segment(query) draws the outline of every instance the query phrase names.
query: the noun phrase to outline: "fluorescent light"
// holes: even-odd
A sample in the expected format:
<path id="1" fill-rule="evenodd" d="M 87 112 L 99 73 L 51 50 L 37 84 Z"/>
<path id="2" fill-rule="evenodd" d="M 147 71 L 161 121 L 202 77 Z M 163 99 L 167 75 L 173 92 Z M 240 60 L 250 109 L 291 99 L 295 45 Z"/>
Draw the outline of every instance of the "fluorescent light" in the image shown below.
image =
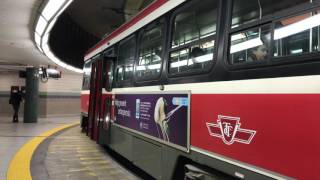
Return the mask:
<path id="1" fill-rule="evenodd" d="M 240 51 L 248 49 L 262 45 L 263 45 L 263 43 L 260 38 L 259 36 L 258 38 L 256 38 L 246 41 L 242 42 L 238 44 L 232 45 L 230 49 L 230 53 L 232 54 Z"/>
<path id="2" fill-rule="evenodd" d="M 303 49 L 294 49 L 296 50 L 291 50 L 291 54 L 298 54 L 303 52 Z"/>
<path id="3" fill-rule="evenodd" d="M 47 23 L 45 19 L 40 15 L 36 26 L 36 32 L 40 35 L 42 35 L 47 25 Z"/>
<path id="4" fill-rule="evenodd" d="M 143 71 L 146 70 L 146 66 L 137 66 L 137 70 L 139 71 Z"/>
<path id="5" fill-rule="evenodd" d="M 58 16 L 71 4 L 73 0 L 49 0 L 40 16 L 39 17 L 36 27 L 35 32 L 36 30 L 35 37 L 35 41 L 39 50 L 45 54 L 48 58 L 56 64 L 62 67 L 75 72 L 79 73 L 83 73 L 83 70 L 81 69 L 76 68 L 65 63 L 61 61 L 52 53 L 48 44 L 48 43 L 50 32 L 53 26 L 57 20 Z"/>
<path id="6" fill-rule="evenodd" d="M 170 67 L 173 68 L 184 66 L 188 65 L 188 60 L 185 60 L 176 62 L 170 64 Z M 194 63 L 190 62 L 189 65 L 192 65 Z"/>
<path id="7" fill-rule="evenodd" d="M 137 70 L 140 71 L 148 69 L 152 70 L 156 69 L 160 69 L 161 65 L 162 64 L 152 64 L 154 65 L 143 66 L 145 65 L 141 66 L 137 66 Z"/>
<path id="8" fill-rule="evenodd" d="M 42 10 L 42 15 L 49 21 L 58 11 L 66 1 L 64 0 L 49 0 L 49 1 L 46 5 L 43 11 Z"/>
<path id="9" fill-rule="evenodd" d="M 231 41 L 236 41 L 237 40 L 246 38 L 246 36 L 242 33 L 238 34 L 236 34 L 231 36 Z"/>
<path id="10" fill-rule="evenodd" d="M 39 46 L 40 46 L 41 41 L 41 37 L 36 33 L 34 33 L 35 41 L 38 47 Z"/>
<path id="11" fill-rule="evenodd" d="M 45 31 L 46 35 L 48 32 L 49 34 L 51 30 L 57 20 L 57 18 L 55 18 L 51 20 L 48 25 Z"/>
<path id="12" fill-rule="evenodd" d="M 274 37 L 275 40 L 281 39 L 298 33 L 312 28 L 320 25 L 320 14 L 314 16 L 312 16 L 300 21 L 281 28 L 275 30 Z"/>
<path id="13" fill-rule="evenodd" d="M 148 69 L 153 69 L 151 70 L 156 69 L 160 69 L 161 65 L 159 64 L 155 64 L 147 66 Z"/>
<path id="14" fill-rule="evenodd" d="M 133 68 L 131 67 L 126 67 L 125 70 L 127 72 L 133 71 Z"/>
<path id="15" fill-rule="evenodd" d="M 47 57 L 50 59 L 56 64 L 64 68 L 66 68 L 68 65 L 65 63 L 59 60 L 52 52 L 48 52 L 47 54 L 46 52 Z"/>
<path id="16" fill-rule="evenodd" d="M 79 73 L 83 73 L 83 70 L 79 69 L 69 65 L 68 64 L 65 68 L 72 71 Z"/>
<path id="17" fill-rule="evenodd" d="M 48 32 L 47 34 L 45 34 L 42 38 L 42 44 L 48 44 L 49 34 Z"/>
<path id="18" fill-rule="evenodd" d="M 194 62 L 197 63 L 205 62 L 209 61 L 213 59 L 213 53 L 209 53 L 211 54 L 208 54 L 194 58 Z"/>
<path id="19" fill-rule="evenodd" d="M 73 0 L 69 0 L 63 7 L 63 8 L 60 9 L 56 16 L 56 17 L 60 16 L 61 13 L 73 2 Z"/>
<path id="20" fill-rule="evenodd" d="M 207 54 L 202 56 L 197 57 L 193 59 L 184 60 L 172 63 L 170 65 L 171 68 L 181 67 L 182 66 L 193 65 L 195 63 L 200 63 L 210 61 L 213 59 L 213 53 L 209 53 L 211 54 Z"/>
<path id="21" fill-rule="evenodd" d="M 37 45 L 37 47 L 43 54 L 43 50 L 41 49 L 39 45 Z"/>
<path id="22" fill-rule="evenodd" d="M 49 48 L 48 44 L 42 44 L 42 49 L 45 54 L 48 54 L 46 53 L 50 52 L 50 48 Z"/>

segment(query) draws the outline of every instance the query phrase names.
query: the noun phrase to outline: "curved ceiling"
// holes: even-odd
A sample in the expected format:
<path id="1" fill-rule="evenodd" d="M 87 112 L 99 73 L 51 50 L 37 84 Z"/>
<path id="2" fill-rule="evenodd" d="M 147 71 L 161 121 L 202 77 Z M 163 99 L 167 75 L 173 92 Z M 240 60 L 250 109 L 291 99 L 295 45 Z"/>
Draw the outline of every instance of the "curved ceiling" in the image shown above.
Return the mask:
<path id="1" fill-rule="evenodd" d="M 40 0 L 1 0 L 0 3 L 0 67 L 0 71 L 15 69 L 23 68 L 25 66 L 55 65 L 51 61 L 38 50 L 33 41 L 33 25 L 36 13 L 42 1 Z"/>
<path id="2" fill-rule="evenodd" d="M 51 65 L 56 66 L 53 62 L 39 51 L 36 46 L 33 39 L 34 27 L 35 29 L 34 22 L 39 16 L 38 11 L 43 0 L 0 0 L 0 71 L 5 69 L 10 70 L 24 69 L 27 66 L 44 66 Z M 93 1 L 83 0 L 74 0 L 67 10 L 62 14 L 72 20 L 85 34 L 90 34 L 97 38 L 97 41 L 118 27 L 133 16 L 140 10 L 152 2 L 154 0 L 97 0 Z M 82 49 L 83 53 L 76 50 L 71 53 L 82 53 L 83 56 L 85 52 L 84 47 Z M 83 58 L 77 58 L 77 61 L 81 61 L 83 64 Z M 62 61 L 66 61 L 67 64 L 69 59 L 62 59 Z M 79 62 L 77 66 L 83 66 Z M 67 26 L 64 31 L 68 31 Z"/>

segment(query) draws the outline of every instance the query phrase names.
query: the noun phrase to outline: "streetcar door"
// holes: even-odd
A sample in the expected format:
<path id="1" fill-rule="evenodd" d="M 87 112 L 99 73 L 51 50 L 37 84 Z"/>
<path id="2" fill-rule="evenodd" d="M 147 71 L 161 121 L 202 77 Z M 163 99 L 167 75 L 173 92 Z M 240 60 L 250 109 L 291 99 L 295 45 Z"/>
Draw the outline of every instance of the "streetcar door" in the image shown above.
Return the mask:
<path id="1" fill-rule="evenodd" d="M 102 61 L 100 58 L 95 61 L 92 64 L 90 91 L 89 108 L 89 119 L 88 134 L 90 138 L 96 141 L 98 136 L 99 130 L 98 126 L 99 120 L 100 108 L 102 93 Z"/>
<path id="2" fill-rule="evenodd" d="M 100 111 L 102 112 L 100 115 L 99 128 L 99 132 L 98 143 L 103 145 L 107 145 L 109 142 L 109 138 L 111 119 L 112 98 L 112 94 L 111 92 L 112 90 L 113 78 L 114 58 L 110 57 L 106 57 L 104 61 L 103 62 L 103 82 L 104 82 L 103 87 L 105 91 L 103 94 L 102 102 L 100 107 Z"/>

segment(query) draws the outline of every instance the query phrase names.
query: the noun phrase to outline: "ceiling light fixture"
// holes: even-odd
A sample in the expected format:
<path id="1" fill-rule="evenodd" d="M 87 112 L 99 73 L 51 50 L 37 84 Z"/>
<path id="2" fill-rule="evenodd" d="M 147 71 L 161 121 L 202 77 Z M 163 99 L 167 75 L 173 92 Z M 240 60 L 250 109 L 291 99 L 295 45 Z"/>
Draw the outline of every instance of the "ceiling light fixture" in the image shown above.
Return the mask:
<path id="1" fill-rule="evenodd" d="M 60 9 L 65 3 L 65 0 L 50 0 L 46 5 L 42 12 L 42 14 L 44 17 L 45 18 L 49 21 Z"/>
<path id="2" fill-rule="evenodd" d="M 36 32 L 40 35 L 42 35 L 47 25 L 47 21 L 40 15 L 36 26 Z"/>
<path id="3" fill-rule="evenodd" d="M 35 32 L 34 38 L 36 45 L 40 51 L 44 53 L 48 58 L 56 64 L 71 71 L 73 71 L 79 73 L 83 73 L 83 70 L 72 66 L 65 63 L 55 56 L 53 52 L 51 50 L 48 43 L 51 29 L 57 20 L 58 16 L 71 4 L 73 0 L 48 0 L 43 10 L 39 16 L 37 24 L 35 29 L 36 33 Z"/>

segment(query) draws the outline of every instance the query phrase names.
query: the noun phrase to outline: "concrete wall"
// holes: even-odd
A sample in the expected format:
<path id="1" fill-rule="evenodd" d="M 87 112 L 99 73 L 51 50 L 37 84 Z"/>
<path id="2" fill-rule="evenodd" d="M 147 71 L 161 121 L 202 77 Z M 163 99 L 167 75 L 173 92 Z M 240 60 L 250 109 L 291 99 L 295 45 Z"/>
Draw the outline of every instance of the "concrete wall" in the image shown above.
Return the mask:
<path id="1" fill-rule="evenodd" d="M 62 78 L 57 80 L 51 79 L 46 83 L 39 82 L 39 117 L 55 116 L 80 115 L 80 94 L 82 82 L 82 74 L 70 74 L 62 73 Z M 25 86 L 25 78 L 19 78 L 19 74 L 16 72 L 0 72 L 0 116 L 11 116 L 13 112 L 11 105 L 9 105 L 10 87 L 13 86 Z M 23 116 L 23 109 L 24 111 L 23 102 L 19 113 L 22 118 Z"/>

